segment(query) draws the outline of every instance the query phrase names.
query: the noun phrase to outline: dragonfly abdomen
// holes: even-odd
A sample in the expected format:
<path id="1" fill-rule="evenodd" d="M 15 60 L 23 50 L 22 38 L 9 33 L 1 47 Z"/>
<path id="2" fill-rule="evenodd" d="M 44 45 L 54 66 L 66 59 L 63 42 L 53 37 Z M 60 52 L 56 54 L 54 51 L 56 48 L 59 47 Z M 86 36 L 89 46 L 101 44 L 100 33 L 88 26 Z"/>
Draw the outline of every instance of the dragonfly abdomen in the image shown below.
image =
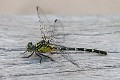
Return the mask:
<path id="1" fill-rule="evenodd" d="M 91 49 L 81 48 L 72 48 L 62 47 L 64 48 L 60 48 L 60 50 L 63 50 L 68 51 L 66 50 L 71 51 L 82 51 L 93 52 L 98 53 L 103 55 L 107 55 L 107 52 L 105 51 L 95 49 Z"/>

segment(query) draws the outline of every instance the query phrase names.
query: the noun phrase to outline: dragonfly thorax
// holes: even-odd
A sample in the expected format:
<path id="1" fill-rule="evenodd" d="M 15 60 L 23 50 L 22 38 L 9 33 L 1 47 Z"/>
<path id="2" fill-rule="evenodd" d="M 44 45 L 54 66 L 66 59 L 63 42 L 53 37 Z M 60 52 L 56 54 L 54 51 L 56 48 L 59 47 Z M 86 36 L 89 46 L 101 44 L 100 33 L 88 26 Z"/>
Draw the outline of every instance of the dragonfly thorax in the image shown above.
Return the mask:
<path id="1" fill-rule="evenodd" d="M 50 41 L 41 40 L 41 41 L 35 44 L 35 48 L 36 52 L 47 53 L 47 52 L 51 52 L 52 51 L 52 47 L 49 42 Z"/>

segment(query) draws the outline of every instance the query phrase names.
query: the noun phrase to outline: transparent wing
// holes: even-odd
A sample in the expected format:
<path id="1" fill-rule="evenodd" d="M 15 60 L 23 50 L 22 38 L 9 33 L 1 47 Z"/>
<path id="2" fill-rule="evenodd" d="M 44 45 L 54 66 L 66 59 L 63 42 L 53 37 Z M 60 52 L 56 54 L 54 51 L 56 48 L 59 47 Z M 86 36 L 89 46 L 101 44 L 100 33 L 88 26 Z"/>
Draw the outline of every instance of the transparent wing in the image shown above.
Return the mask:
<path id="1" fill-rule="evenodd" d="M 61 56 L 63 57 L 74 65 L 79 68 L 80 68 L 78 64 L 73 58 L 70 54 L 63 52 L 62 52 Z"/>
<path id="2" fill-rule="evenodd" d="M 37 14 L 39 19 L 40 27 L 41 34 L 42 38 L 43 38 L 48 41 L 49 40 L 51 44 L 63 45 L 61 44 L 65 42 L 65 40 L 64 27 L 62 22 L 60 20 L 56 19 L 53 25 L 51 25 L 49 20 L 48 19 L 46 15 L 42 9 L 42 8 L 38 6 L 36 7 L 37 11 Z"/>
<path id="3" fill-rule="evenodd" d="M 65 35 L 64 26 L 62 22 L 58 19 L 56 19 L 54 25 L 53 26 L 54 30 L 53 31 L 51 43 L 59 45 L 62 45 L 65 41 Z"/>
<path id="4" fill-rule="evenodd" d="M 53 34 L 52 38 L 53 36 L 53 40 L 51 42 L 54 44 L 54 43 L 58 45 L 55 45 L 55 46 L 59 48 L 64 47 L 66 46 L 62 46 L 62 43 L 66 42 L 65 41 L 65 36 L 66 38 L 65 34 L 66 35 L 64 30 L 64 26 L 62 22 L 60 20 L 56 19 L 53 27 L 54 27 Z M 73 59 L 71 55 L 65 52 L 60 50 L 60 53 L 62 57 L 63 57 L 74 65 L 78 67 L 79 68 L 80 68 L 77 62 Z"/>
<path id="5" fill-rule="evenodd" d="M 40 25 L 40 29 L 42 38 L 44 38 L 46 40 L 51 40 L 52 39 L 53 29 L 54 29 L 53 26 L 51 26 L 49 21 L 46 16 L 46 15 L 42 9 L 42 8 L 38 6 L 36 7 L 37 11 L 37 14 L 39 19 Z"/>
<path id="6" fill-rule="evenodd" d="M 52 54 L 57 54 L 61 55 L 61 59 L 59 61 L 57 57 L 58 62 L 62 63 L 61 62 L 62 57 L 63 58 L 67 60 L 69 62 L 79 68 L 81 67 L 79 65 L 69 53 L 62 51 L 64 50 L 58 50 L 60 51 L 56 51 L 56 52 Z"/>

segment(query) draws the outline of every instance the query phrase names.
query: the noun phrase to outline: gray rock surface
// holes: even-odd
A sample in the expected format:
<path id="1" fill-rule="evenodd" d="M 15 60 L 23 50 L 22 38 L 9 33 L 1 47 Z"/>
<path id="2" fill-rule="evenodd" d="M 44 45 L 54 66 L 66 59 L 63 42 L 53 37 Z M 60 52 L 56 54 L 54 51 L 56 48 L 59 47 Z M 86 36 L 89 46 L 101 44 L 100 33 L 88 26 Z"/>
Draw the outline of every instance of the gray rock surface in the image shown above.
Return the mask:
<path id="1" fill-rule="evenodd" d="M 49 16 L 51 20 L 49 21 L 52 21 L 57 18 L 60 18 L 63 22 L 65 28 L 64 32 L 68 34 L 66 37 L 64 45 L 68 47 L 78 47 L 93 48 L 107 51 L 109 55 L 105 56 L 101 56 L 95 53 L 81 52 L 68 52 L 74 59 L 78 64 L 81 68 L 78 68 L 60 56 L 58 55 L 52 55 L 53 58 L 60 62 L 53 62 L 49 60 L 44 59 L 40 65 L 39 61 L 39 57 L 35 56 L 26 59 L 21 57 L 25 56 L 25 55 L 21 53 L 25 50 L 27 43 L 32 41 L 34 43 L 40 41 L 40 33 L 38 19 L 36 15 L 28 15 L 30 16 L 22 15 L 1 15 L 0 18 L 0 80 L 81 80 L 79 79 L 86 80 L 120 80 L 120 27 L 120 16 L 118 15 L 100 15 L 94 16 L 90 15 L 76 16 L 69 17 L 71 16 L 55 16 L 51 15 Z"/>

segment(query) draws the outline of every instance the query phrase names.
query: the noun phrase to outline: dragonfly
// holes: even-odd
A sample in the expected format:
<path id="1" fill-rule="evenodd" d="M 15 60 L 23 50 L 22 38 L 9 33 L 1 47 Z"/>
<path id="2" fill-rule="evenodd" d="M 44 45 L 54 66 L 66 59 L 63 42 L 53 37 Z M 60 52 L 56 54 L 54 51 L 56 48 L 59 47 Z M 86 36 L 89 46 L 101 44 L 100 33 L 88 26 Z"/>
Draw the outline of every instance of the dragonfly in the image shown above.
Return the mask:
<path id="1" fill-rule="evenodd" d="M 31 42 L 28 43 L 26 49 L 27 50 L 23 53 L 29 52 L 32 53 L 28 56 L 22 57 L 24 58 L 28 58 L 32 56 L 34 54 L 35 54 L 40 57 L 40 64 L 42 60 L 42 57 L 44 57 L 48 58 L 52 61 L 56 61 L 53 58 L 48 55 L 46 55 L 46 53 L 55 54 L 59 54 L 67 60 L 76 66 L 79 67 L 78 63 L 68 54 L 65 53 L 65 51 L 85 51 L 90 52 L 97 53 L 101 55 L 107 55 L 107 52 L 105 51 L 95 49 L 79 48 L 66 47 L 62 45 L 58 45 L 60 44 L 60 42 L 56 40 L 61 40 L 61 42 L 64 42 L 65 34 L 61 31 L 64 31 L 64 26 L 62 22 L 58 19 L 57 18 L 54 22 L 54 26 L 53 24 L 52 26 L 47 18 L 46 14 L 44 12 L 41 7 L 37 6 L 36 9 L 37 9 L 37 13 L 39 20 L 40 25 L 41 37 L 42 35 L 42 40 L 41 40 L 35 44 L 34 44 Z"/>

